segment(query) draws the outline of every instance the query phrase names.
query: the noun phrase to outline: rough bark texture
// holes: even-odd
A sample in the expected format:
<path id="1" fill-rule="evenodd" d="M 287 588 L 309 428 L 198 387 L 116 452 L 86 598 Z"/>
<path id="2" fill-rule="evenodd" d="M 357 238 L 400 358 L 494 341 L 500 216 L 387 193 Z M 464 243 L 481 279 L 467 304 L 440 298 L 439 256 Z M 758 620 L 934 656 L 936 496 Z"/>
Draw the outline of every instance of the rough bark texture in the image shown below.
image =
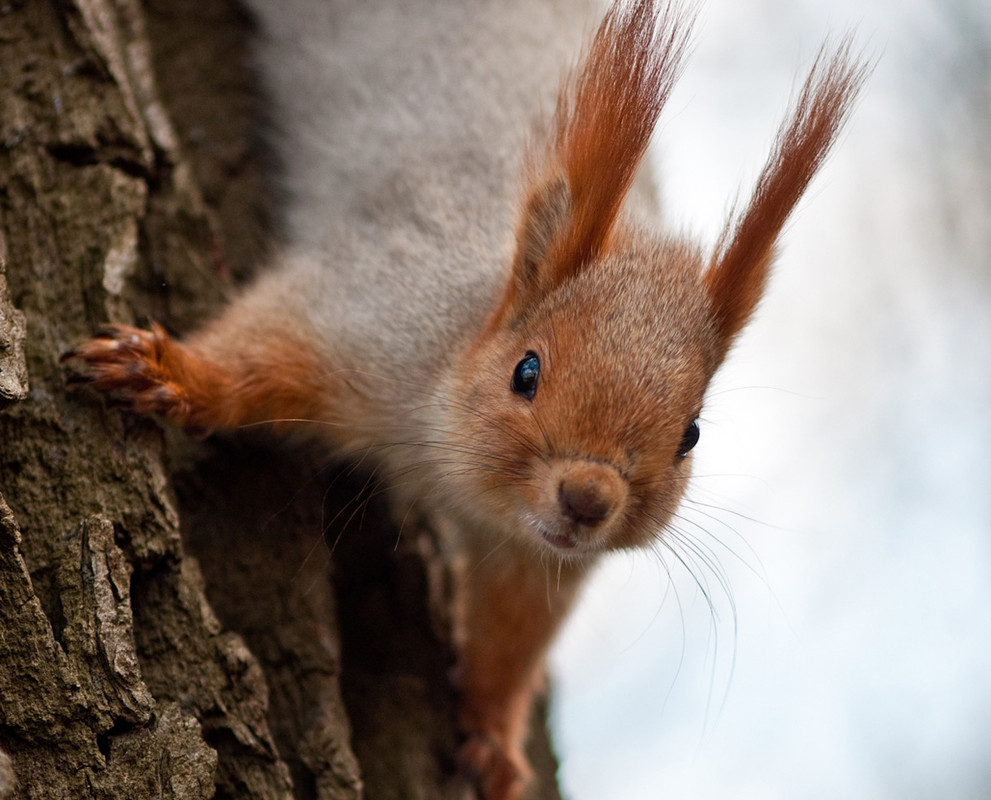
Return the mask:
<path id="1" fill-rule="evenodd" d="M 430 529 L 410 519 L 398 533 L 360 478 L 306 450 L 247 435 L 196 443 L 110 406 L 84 388 L 71 387 L 58 355 L 106 322 L 161 322 L 180 334 L 204 319 L 259 262 L 272 229 L 263 158 L 251 135 L 263 105 L 253 94 L 246 48 L 250 22 L 229 0 L 33 0 L 0 2 L 0 798 L 468 798 L 474 792 L 455 771 L 451 572 Z M 534 747 L 543 785 L 533 797 L 555 797 L 552 760 L 542 728 Z"/>

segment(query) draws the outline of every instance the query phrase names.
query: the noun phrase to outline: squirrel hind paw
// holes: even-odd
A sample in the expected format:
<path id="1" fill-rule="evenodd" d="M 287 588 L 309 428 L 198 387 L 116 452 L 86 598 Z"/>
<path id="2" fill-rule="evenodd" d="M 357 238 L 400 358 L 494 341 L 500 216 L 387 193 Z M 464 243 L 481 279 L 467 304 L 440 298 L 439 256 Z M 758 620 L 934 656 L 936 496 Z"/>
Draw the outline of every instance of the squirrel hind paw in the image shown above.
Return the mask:
<path id="1" fill-rule="evenodd" d="M 480 733 L 471 734 L 458 753 L 458 761 L 464 774 L 477 783 L 484 800 L 519 800 L 532 779 L 532 771 L 523 754 L 508 753 L 492 736 Z"/>

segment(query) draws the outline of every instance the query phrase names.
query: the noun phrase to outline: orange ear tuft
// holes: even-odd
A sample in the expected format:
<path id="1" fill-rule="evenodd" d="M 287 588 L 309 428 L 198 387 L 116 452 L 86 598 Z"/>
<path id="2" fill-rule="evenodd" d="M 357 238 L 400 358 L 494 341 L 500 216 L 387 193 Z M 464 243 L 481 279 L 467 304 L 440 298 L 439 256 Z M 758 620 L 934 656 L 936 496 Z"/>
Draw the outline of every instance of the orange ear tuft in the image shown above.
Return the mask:
<path id="1" fill-rule="evenodd" d="M 618 213 L 646 149 L 662 107 L 678 75 L 688 43 L 692 19 L 680 12 L 674 2 L 661 4 L 653 0 L 638 0 L 615 3 L 606 15 L 579 66 L 561 90 L 544 153 L 530 153 L 534 172 L 520 224 L 514 277 L 524 291 L 547 290 L 579 271 L 606 248 Z"/>
<path id="2" fill-rule="evenodd" d="M 794 108 L 779 131 L 773 150 L 761 173 L 747 209 L 731 216 L 722 234 L 704 278 L 704 284 L 712 301 L 724 353 L 756 307 L 765 284 L 777 239 L 786 220 L 818 170 L 838 135 L 856 97 L 871 69 L 870 64 L 850 59 L 851 41 L 848 36 L 830 57 L 825 46 L 820 52 L 802 88 Z"/>

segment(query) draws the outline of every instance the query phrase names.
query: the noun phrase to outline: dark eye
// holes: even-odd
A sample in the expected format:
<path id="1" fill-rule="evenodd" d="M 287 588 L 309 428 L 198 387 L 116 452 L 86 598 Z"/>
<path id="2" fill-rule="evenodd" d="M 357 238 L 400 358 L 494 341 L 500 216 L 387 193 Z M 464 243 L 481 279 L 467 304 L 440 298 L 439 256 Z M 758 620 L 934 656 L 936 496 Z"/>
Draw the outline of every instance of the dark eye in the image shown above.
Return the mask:
<path id="1" fill-rule="evenodd" d="M 685 430 L 677 451 L 677 455 L 680 459 L 686 457 L 688 453 L 697 443 L 699 439 L 700 433 L 698 419 L 694 419 Z"/>
<path id="2" fill-rule="evenodd" d="M 525 356 L 515 367 L 511 382 L 511 390 L 518 395 L 532 401 L 536 393 L 540 367 L 540 360 L 536 353 L 528 351 Z"/>

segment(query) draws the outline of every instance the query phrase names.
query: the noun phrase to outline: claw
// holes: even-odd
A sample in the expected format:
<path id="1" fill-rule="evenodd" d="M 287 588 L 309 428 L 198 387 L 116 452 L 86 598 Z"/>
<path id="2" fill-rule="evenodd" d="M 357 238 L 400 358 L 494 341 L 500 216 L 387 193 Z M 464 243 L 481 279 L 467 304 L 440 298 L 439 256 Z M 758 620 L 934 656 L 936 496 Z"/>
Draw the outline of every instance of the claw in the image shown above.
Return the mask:
<path id="1" fill-rule="evenodd" d="M 85 373 L 71 373 L 66 380 L 67 385 L 72 386 L 88 385 L 93 382 L 93 376 Z M 63 362 L 69 360 L 68 356 L 63 355 L 61 359 Z"/>

